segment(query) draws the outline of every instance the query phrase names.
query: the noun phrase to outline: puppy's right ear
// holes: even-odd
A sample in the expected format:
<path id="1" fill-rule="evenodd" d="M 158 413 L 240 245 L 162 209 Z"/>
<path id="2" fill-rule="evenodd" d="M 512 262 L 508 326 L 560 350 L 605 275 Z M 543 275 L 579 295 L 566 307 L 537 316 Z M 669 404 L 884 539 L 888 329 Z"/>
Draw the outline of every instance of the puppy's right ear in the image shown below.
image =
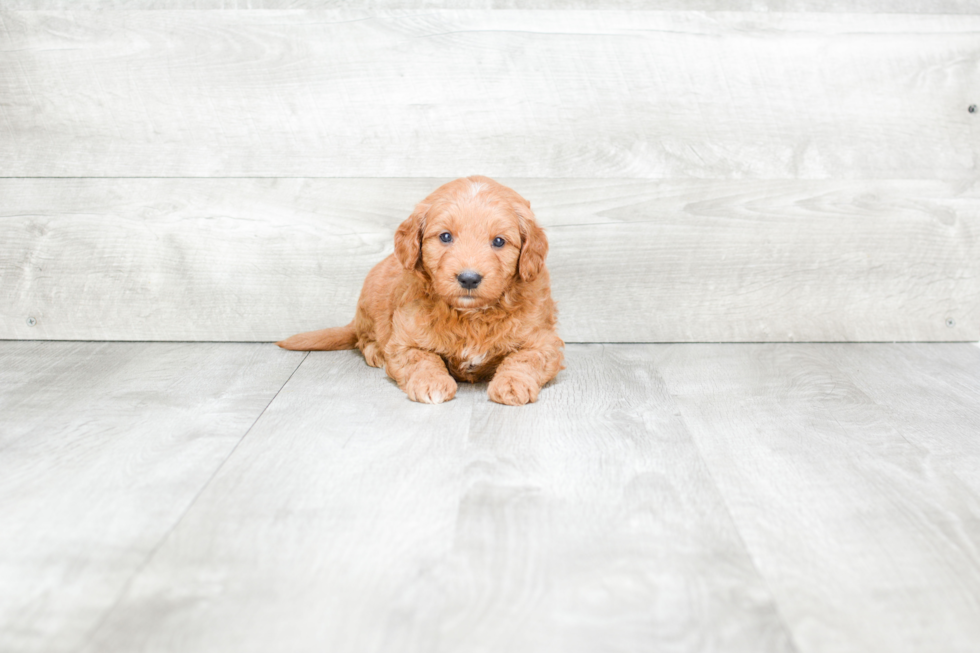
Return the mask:
<path id="1" fill-rule="evenodd" d="M 538 275 L 543 268 L 548 251 L 548 240 L 542 228 L 538 226 L 535 220 L 528 201 L 524 200 L 525 208 L 521 205 L 515 205 L 514 209 L 518 217 L 522 243 L 518 263 L 518 273 L 522 281 L 531 281 Z"/>
<path id="2" fill-rule="evenodd" d="M 422 266 L 421 253 L 422 236 L 424 231 L 426 214 L 431 207 L 429 204 L 419 203 L 412 214 L 396 230 L 394 240 L 394 252 L 397 259 L 406 270 L 421 270 Z"/>

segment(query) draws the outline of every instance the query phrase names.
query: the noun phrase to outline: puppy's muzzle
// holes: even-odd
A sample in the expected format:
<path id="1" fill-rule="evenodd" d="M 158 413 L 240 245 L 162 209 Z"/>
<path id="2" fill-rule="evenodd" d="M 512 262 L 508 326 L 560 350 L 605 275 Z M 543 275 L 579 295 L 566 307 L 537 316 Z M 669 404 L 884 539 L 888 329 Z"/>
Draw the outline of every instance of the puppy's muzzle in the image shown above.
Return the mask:
<path id="1" fill-rule="evenodd" d="M 477 272 L 470 270 L 465 270 L 457 275 L 457 281 L 462 288 L 469 290 L 473 290 L 479 286 L 483 277 Z"/>

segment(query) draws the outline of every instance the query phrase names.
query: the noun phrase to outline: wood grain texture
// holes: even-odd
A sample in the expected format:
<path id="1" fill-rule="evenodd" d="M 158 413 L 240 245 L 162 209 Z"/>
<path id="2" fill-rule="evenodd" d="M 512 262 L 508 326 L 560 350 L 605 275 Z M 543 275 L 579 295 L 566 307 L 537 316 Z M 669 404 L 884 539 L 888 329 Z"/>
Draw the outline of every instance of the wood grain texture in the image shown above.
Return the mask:
<path id="1" fill-rule="evenodd" d="M 975 347 L 907 344 L 891 348 L 856 345 L 841 345 L 824 350 L 839 368 L 850 377 L 861 391 L 885 409 L 887 422 L 908 441 L 928 453 L 931 458 L 954 472 L 976 495 L 980 496 L 980 399 L 980 352 Z"/>
<path id="2" fill-rule="evenodd" d="M 786 12 L 929 14 L 980 14 L 980 0 L 5 0 L 4 7 L 13 10 L 244 10 L 355 9 L 376 11 L 398 9 L 421 10 L 444 9 L 607 10 L 611 9 L 650 10 Z"/>
<path id="3" fill-rule="evenodd" d="M 976 184 L 932 181 L 799 181 L 767 182 L 501 179 L 529 198 L 550 239 L 549 267 L 560 312 L 560 331 L 567 341 L 739 341 L 980 340 L 980 191 Z M 366 272 L 392 250 L 392 234 L 414 205 L 445 179 L 248 179 L 196 180 L 0 179 L 0 229 L 0 286 L 7 301 L 0 303 L 0 338 L 273 341 L 292 333 L 349 322 Z"/>
<path id="4" fill-rule="evenodd" d="M 250 345 L 1 342 L 0 353 L 0 651 L 76 652 L 153 550 L 177 521 L 303 358 L 268 346 Z"/>
<path id="5" fill-rule="evenodd" d="M 1 11 L 0 20 L 0 174 L 4 176 L 224 176 L 453 177 L 474 173 L 509 177 L 790 179 L 795 178 L 974 179 L 979 142 L 973 135 L 974 76 L 980 55 L 980 15 L 528 10 L 337 10 L 285 11 Z"/>
<path id="6" fill-rule="evenodd" d="M 267 346 L 234 344 L 56 343 L 0 343 L 0 646 L 6 651 L 338 651 L 755 651 L 972 651 L 980 637 L 980 510 L 974 448 L 980 351 L 975 344 L 571 345 L 567 368 L 533 405 L 516 410 L 487 403 L 484 385 L 464 385 L 455 401 L 437 407 L 414 404 L 354 352 L 321 352 L 306 358 L 252 429 L 247 429 L 302 356 Z"/>
<path id="7" fill-rule="evenodd" d="M 896 430 L 889 405 L 879 405 L 835 363 L 833 352 L 844 351 L 845 346 L 795 345 L 677 345 L 658 350 L 658 368 L 726 501 L 755 564 L 767 582 L 800 651 L 975 651 L 980 631 L 980 499 L 936 452 Z M 878 354 L 868 361 L 855 349 L 853 365 L 872 365 L 880 373 L 910 378 L 917 372 L 908 348 L 882 345 L 866 348 Z M 908 391 L 900 397 L 925 415 L 933 410 L 930 396 Z M 954 448 L 963 435 L 946 433 L 938 423 L 927 436 Z M 972 346 L 963 344 L 958 354 L 976 359 Z M 932 346 L 921 345 L 911 351 L 933 352 Z"/>
<path id="8" fill-rule="evenodd" d="M 313 352 L 133 584 L 90 643 L 90 651 L 411 651 L 790 651 L 794 648 L 730 521 L 712 481 L 642 347 L 579 347 L 569 350 L 569 368 L 542 392 L 539 403 L 517 410 L 488 403 L 485 385 L 464 385 L 454 401 L 437 407 L 413 404 L 380 373 L 352 352 Z"/>

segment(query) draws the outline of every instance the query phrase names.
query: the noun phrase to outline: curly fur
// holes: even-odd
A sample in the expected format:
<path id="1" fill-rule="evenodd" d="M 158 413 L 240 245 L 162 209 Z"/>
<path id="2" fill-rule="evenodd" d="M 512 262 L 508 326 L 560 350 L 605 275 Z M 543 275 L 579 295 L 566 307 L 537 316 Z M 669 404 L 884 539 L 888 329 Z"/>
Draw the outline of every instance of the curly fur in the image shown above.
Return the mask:
<path id="1" fill-rule="evenodd" d="M 369 365 L 383 367 L 414 402 L 439 403 L 454 398 L 458 381 L 489 381 L 488 397 L 498 403 L 518 405 L 536 401 L 541 388 L 562 369 L 563 343 L 556 331 L 557 312 L 550 293 L 549 275 L 544 263 L 549 247 L 544 232 L 536 223 L 528 201 L 509 188 L 485 177 L 473 176 L 446 183 L 424 199 L 395 232 L 395 251 L 371 270 L 364 283 L 353 322 L 347 326 L 299 334 L 277 343 L 285 349 L 314 350 L 360 349 Z M 463 270 L 482 274 L 480 286 L 467 291 L 456 278 Z M 439 239 L 442 233 L 452 234 L 450 244 Z M 498 236 L 505 241 L 500 248 L 492 243 Z"/>

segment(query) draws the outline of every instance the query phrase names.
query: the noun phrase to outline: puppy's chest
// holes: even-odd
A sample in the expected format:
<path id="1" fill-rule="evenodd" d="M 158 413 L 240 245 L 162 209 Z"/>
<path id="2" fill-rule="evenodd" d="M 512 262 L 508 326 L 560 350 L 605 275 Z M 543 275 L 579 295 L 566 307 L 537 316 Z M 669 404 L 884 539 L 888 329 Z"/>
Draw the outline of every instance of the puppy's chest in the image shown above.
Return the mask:
<path id="1" fill-rule="evenodd" d="M 443 357 L 449 371 L 456 379 L 469 382 L 489 380 L 504 357 L 520 347 L 520 339 L 518 329 L 519 321 L 517 316 L 508 316 L 503 319 L 490 320 L 478 312 L 469 322 L 457 322 L 450 328 L 438 330 L 441 337 L 435 340 L 433 349 Z"/>
<path id="2" fill-rule="evenodd" d="M 503 354 L 491 349 L 482 349 L 476 346 L 468 346 L 459 351 L 442 355 L 450 372 L 457 379 L 471 382 L 475 381 L 486 380 L 492 377 L 497 366 L 503 358 Z"/>

